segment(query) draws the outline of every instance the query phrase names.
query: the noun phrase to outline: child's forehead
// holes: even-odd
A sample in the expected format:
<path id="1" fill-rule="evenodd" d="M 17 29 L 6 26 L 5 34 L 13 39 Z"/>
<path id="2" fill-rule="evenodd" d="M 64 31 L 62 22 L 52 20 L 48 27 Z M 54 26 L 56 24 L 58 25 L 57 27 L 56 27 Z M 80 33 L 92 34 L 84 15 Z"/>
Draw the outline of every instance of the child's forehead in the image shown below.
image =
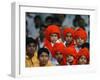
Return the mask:
<path id="1" fill-rule="evenodd" d="M 57 52 L 55 53 L 57 54 L 63 54 L 59 51 Z"/>
<path id="2" fill-rule="evenodd" d="M 27 45 L 36 46 L 36 43 L 30 43 Z"/>
<path id="3" fill-rule="evenodd" d="M 44 51 L 40 53 L 42 54 L 40 55 L 48 55 L 48 53 Z"/>
<path id="4" fill-rule="evenodd" d="M 57 35 L 59 33 L 52 33 L 49 35 Z"/>

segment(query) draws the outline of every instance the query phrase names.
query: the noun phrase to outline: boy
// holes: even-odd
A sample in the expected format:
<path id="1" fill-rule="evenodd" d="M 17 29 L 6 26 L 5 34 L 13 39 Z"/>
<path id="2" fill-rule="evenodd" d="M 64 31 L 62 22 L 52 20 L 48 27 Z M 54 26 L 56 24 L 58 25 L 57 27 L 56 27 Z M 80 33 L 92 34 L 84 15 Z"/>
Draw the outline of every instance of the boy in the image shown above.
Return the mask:
<path id="1" fill-rule="evenodd" d="M 81 28 L 79 28 L 75 31 L 74 36 L 76 42 L 76 46 L 75 47 L 78 52 L 82 47 L 84 43 L 85 44 L 87 39 L 87 35 L 86 31 Z"/>
<path id="2" fill-rule="evenodd" d="M 84 48 L 80 50 L 77 57 L 77 64 L 81 64 L 79 65 L 85 64 L 89 64 L 89 52 L 87 48 Z"/>
<path id="3" fill-rule="evenodd" d="M 40 48 L 38 51 L 38 56 L 39 62 L 39 66 L 53 66 L 49 58 L 50 53 L 49 52 L 47 48 Z"/>
<path id="4" fill-rule="evenodd" d="M 65 28 L 63 32 L 64 40 L 65 40 L 64 45 L 67 47 L 74 46 L 74 30 L 71 28 Z"/>
<path id="5" fill-rule="evenodd" d="M 66 65 L 76 65 L 76 64 L 77 58 L 76 60 L 77 53 L 74 47 L 67 47 L 65 50 L 65 55 Z"/>
<path id="6" fill-rule="evenodd" d="M 57 61 L 59 66 L 60 65 L 65 65 L 64 57 L 64 53 L 65 47 L 63 43 L 55 43 L 53 49 L 53 59 L 54 57 Z"/>
<path id="7" fill-rule="evenodd" d="M 27 67 L 40 66 L 38 64 L 39 62 L 37 58 L 37 44 L 36 40 L 33 39 L 29 37 L 27 37 L 26 40 L 26 55 L 25 66 Z"/>
<path id="8" fill-rule="evenodd" d="M 61 42 L 60 36 L 61 38 L 61 33 L 59 27 L 55 25 L 52 25 L 48 26 L 49 27 L 45 30 L 45 34 L 44 47 L 45 47 L 49 50 L 52 55 L 52 51 L 54 50 L 52 50 L 55 43 L 57 43 Z"/>

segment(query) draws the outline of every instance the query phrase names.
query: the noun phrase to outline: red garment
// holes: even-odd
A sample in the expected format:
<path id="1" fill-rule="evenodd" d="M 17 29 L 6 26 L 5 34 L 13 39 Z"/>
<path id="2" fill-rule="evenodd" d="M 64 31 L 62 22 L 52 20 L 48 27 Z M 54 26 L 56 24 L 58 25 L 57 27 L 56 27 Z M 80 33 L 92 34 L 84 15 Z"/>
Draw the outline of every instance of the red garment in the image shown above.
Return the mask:
<path id="1" fill-rule="evenodd" d="M 65 48 L 65 60 L 67 55 L 72 55 L 74 58 L 74 62 L 73 60 L 72 65 L 76 65 L 77 61 L 77 53 L 75 48 L 73 47 L 69 47 Z"/>
<path id="2" fill-rule="evenodd" d="M 60 43 L 55 43 L 53 47 L 53 55 L 51 56 L 55 57 L 55 55 L 58 51 L 59 52 L 63 55 L 63 59 L 60 63 L 60 65 L 65 65 L 64 55 L 65 47 L 63 43 L 62 42 Z"/>
<path id="3" fill-rule="evenodd" d="M 60 28 L 58 26 L 54 25 L 51 25 L 47 27 L 45 31 L 45 36 L 44 43 L 44 47 L 48 48 L 48 49 L 51 53 L 52 55 L 53 53 L 53 49 L 52 51 L 53 47 L 51 43 L 50 36 L 50 35 L 55 33 L 58 34 L 58 38 L 62 37 L 61 36 L 60 33 L 61 35 Z"/>
<path id="4" fill-rule="evenodd" d="M 61 36 L 61 32 L 59 26 L 53 25 L 49 25 L 45 31 L 45 37 L 49 42 L 50 40 L 50 35 L 55 33 L 58 34 L 58 38 L 62 37 Z"/>
<path id="5" fill-rule="evenodd" d="M 75 31 L 74 36 L 75 39 L 80 38 L 84 40 L 85 42 L 87 39 L 87 35 L 86 31 L 81 28 L 79 28 Z"/>
<path id="6" fill-rule="evenodd" d="M 46 39 L 44 41 L 44 47 L 45 47 L 49 50 L 52 55 L 53 55 L 53 47 L 51 43 L 51 42 Z"/>
<path id="7" fill-rule="evenodd" d="M 66 28 L 65 30 L 64 28 L 63 34 L 64 36 L 64 40 L 66 38 L 66 34 L 69 33 L 71 33 L 72 37 L 74 37 L 74 30 L 71 28 Z"/>
<path id="8" fill-rule="evenodd" d="M 65 41 L 66 39 L 66 35 L 67 33 L 71 33 L 72 37 L 73 38 L 74 38 L 74 31 L 72 28 L 66 28 L 65 30 L 64 28 L 63 34 Z M 74 40 L 74 39 L 72 41 L 67 47 L 70 47 L 75 45 Z"/>
<path id="9" fill-rule="evenodd" d="M 88 48 L 83 48 L 81 49 L 80 49 L 78 53 L 77 58 L 78 59 L 82 56 L 84 55 L 84 57 L 85 55 L 89 63 L 89 57 L 90 57 Z"/>

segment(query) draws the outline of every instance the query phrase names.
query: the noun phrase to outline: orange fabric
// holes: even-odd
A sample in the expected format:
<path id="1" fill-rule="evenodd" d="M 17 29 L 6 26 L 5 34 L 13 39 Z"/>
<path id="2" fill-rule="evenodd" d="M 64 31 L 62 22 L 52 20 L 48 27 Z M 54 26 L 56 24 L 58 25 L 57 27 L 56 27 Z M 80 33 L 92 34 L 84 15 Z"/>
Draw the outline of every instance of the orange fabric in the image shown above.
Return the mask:
<path id="1" fill-rule="evenodd" d="M 84 40 L 85 42 L 87 39 L 87 35 L 86 31 L 81 28 L 79 28 L 75 31 L 74 36 L 75 39 L 80 38 Z"/>
<path id="2" fill-rule="evenodd" d="M 63 57 L 63 59 L 61 63 L 59 64 L 61 65 L 65 65 L 64 54 L 65 47 L 63 43 L 55 43 L 53 47 L 53 55 L 51 56 L 55 57 L 55 54 L 58 52 L 62 53 Z"/>
<path id="3" fill-rule="evenodd" d="M 53 47 L 51 43 L 50 36 L 50 35 L 55 33 L 58 34 L 58 38 L 62 37 L 61 36 L 61 34 L 59 26 L 53 25 L 49 25 L 46 29 L 44 33 L 45 33 L 44 46 L 45 47 L 51 52 L 52 55 L 53 51 L 52 53 L 53 49 L 52 51 Z"/>
<path id="4" fill-rule="evenodd" d="M 66 40 L 65 37 L 66 39 L 66 34 L 69 33 L 71 33 L 72 37 L 73 39 L 74 38 L 74 31 L 75 33 L 74 29 L 70 28 L 67 28 L 63 30 L 63 35 L 65 40 Z M 68 47 L 75 46 L 74 39 L 72 41 L 69 45 L 66 46 Z"/>
<path id="5" fill-rule="evenodd" d="M 64 36 L 64 40 L 66 38 L 66 34 L 69 33 L 71 33 L 72 37 L 74 37 L 74 30 L 71 28 L 66 28 L 65 30 L 64 28 L 63 34 Z"/>
<path id="6" fill-rule="evenodd" d="M 61 36 L 61 32 L 59 26 L 53 25 L 49 25 L 45 31 L 45 37 L 49 42 L 50 40 L 50 35 L 55 33 L 58 34 L 58 38 L 62 37 Z"/>
<path id="7" fill-rule="evenodd" d="M 37 52 L 35 52 L 33 57 L 30 59 L 26 54 L 25 66 L 28 67 L 38 67 L 39 65 L 39 61 L 37 57 Z"/>
<path id="8" fill-rule="evenodd" d="M 51 43 L 51 42 L 46 39 L 44 41 L 44 47 L 48 49 L 51 53 L 52 55 L 53 53 L 53 47 Z"/>
<path id="9" fill-rule="evenodd" d="M 59 52 L 63 54 L 64 56 L 64 51 L 65 47 L 63 43 L 62 42 L 60 43 L 55 43 L 53 47 L 53 53 L 54 51 L 53 56 L 54 57 L 57 52 Z"/>
<path id="10" fill-rule="evenodd" d="M 80 51 L 78 53 L 77 58 L 79 59 L 82 55 L 86 56 L 86 57 L 89 61 L 89 52 L 88 48 L 84 48 L 80 49 Z"/>
<path id="11" fill-rule="evenodd" d="M 72 55 L 74 58 L 74 60 L 72 64 L 75 65 L 77 60 L 77 53 L 75 48 L 73 47 L 69 47 L 65 48 L 65 59 L 67 55 Z"/>

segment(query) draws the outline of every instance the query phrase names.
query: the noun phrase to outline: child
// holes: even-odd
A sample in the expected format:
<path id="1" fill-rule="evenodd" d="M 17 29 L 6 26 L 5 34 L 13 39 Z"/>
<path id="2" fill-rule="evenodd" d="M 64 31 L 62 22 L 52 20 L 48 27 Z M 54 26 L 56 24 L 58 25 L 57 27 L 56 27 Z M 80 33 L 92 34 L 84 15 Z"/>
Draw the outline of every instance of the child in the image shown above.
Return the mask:
<path id="1" fill-rule="evenodd" d="M 28 67 L 39 66 L 39 64 L 38 66 L 39 62 L 37 58 L 37 44 L 36 40 L 33 39 L 29 37 L 27 37 L 26 40 L 26 60 L 25 61 L 26 65 L 25 63 L 26 67 Z"/>
<path id="2" fill-rule="evenodd" d="M 53 66 L 53 65 L 50 60 L 49 57 L 50 54 L 47 48 L 40 48 L 38 51 L 38 56 L 39 62 L 39 66 Z"/>
<path id="3" fill-rule="evenodd" d="M 61 42 L 60 36 L 61 38 L 61 33 L 59 27 L 55 25 L 52 25 L 48 26 L 49 27 L 45 30 L 45 34 L 44 47 L 45 47 L 49 50 L 52 55 L 52 51 L 54 50 L 52 50 L 55 43 L 57 43 Z"/>
<path id="4" fill-rule="evenodd" d="M 75 46 L 77 51 L 79 51 L 82 47 L 83 44 L 86 43 L 87 38 L 87 34 L 86 31 L 81 28 L 79 28 L 75 31 L 74 36 L 76 42 L 76 46 Z"/>
<path id="5" fill-rule="evenodd" d="M 74 46 L 74 30 L 71 28 L 66 28 L 66 30 L 65 28 L 63 32 L 64 40 L 65 40 L 64 45 L 67 47 Z"/>
<path id="6" fill-rule="evenodd" d="M 53 49 L 53 53 L 54 51 L 53 56 L 57 61 L 59 66 L 60 65 L 65 65 L 64 56 L 64 51 L 65 47 L 63 43 L 55 43 Z"/>
<path id="7" fill-rule="evenodd" d="M 65 55 L 66 65 L 76 65 L 77 58 L 75 57 L 77 57 L 77 53 L 74 47 L 69 47 L 65 48 Z"/>
<path id="8" fill-rule="evenodd" d="M 80 50 L 77 57 L 77 64 L 81 64 L 79 65 L 85 64 L 89 64 L 89 52 L 87 48 L 84 48 Z"/>

